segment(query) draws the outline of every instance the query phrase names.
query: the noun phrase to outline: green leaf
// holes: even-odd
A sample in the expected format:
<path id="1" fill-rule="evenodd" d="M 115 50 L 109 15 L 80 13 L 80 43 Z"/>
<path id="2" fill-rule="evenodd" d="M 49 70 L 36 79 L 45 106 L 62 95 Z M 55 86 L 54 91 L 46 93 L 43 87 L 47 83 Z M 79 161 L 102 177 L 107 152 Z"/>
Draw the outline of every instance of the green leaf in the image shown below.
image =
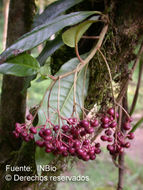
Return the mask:
<path id="1" fill-rule="evenodd" d="M 57 36 L 54 40 L 48 41 L 47 41 L 45 46 L 41 53 L 40 54 L 37 58 L 37 59 L 41 66 L 44 65 L 45 62 L 50 55 L 51 55 L 58 49 L 63 45 L 64 45 L 63 41 L 62 40 L 61 34 Z"/>
<path id="2" fill-rule="evenodd" d="M 36 58 L 40 65 L 41 66 L 43 66 L 50 55 L 51 55 L 64 44 L 62 40 L 62 39 L 61 35 L 58 35 L 55 39 L 47 42 L 44 48 L 38 57 Z M 34 76 L 27 77 L 24 82 L 24 84 L 25 82 L 24 87 L 22 92 L 24 93 L 26 89 L 30 87 L 31 85 L 31 81 L 35 79 L 36 79 L 37 75 L 32 75 Z M 42 76 L 36 81 L 39 82 L 40 82 L 44 80 L 46 80 L 48 79 Z"/>
<path id="3" fill-rule="evenodd" d="M 21 37 L 19 40 L 8 48 L 1 54 L 0 59 L 6 59 L 14 55 L 15 50 L 19 50 L 20 52 L 21 53 L 28 50 L 33 48 L 47 40 L 52 34 L 54 34 L 64 28 L 64 27 L 76 24 L 82 21 L 88 17 L 96 13 L 94 12 L 96 11 L 84 11 L 82 12 L 76 12 L 65 15 L 60 16 L 52 20 L 45 24 L 40 25 L 40 26 L 35 28 Z"/>
<path id="4" fill-rule="evenodd" d="M 131 131 L 132 132 L 134 132 L 139 126 L 140 128 L 140 126 L 143 122 L 143 116 L 133 127 Z"/>
<path id="5" fill-rule="evenodd" d="M 43 13 L 38 16 L 35 20 L 33 26 L 35 27 L 39 25 L 43 24 L 56 17 L 62 13 L 63 12 L 67 10 L 77 4 L 78 4 L 84 0 L 59 0 L 51 4 L 45 9 Z"/>
<path id="6" fill-rule="evenodd" d="M 4 74 L 8 74 L 22 77 L 25 76 L 30 76 L 35 74 L 39 71 L 40 67 L 40 66 L 36 59 L 31 56 L 32 55 L 26 54 L 22 54 L 18 56 L 10 59 L 8 60 L 7 61 L 7 62 L 0 65 L 0 73 Z"/>
<path id="7" fill-rule="evenodd" d="M 46 153 L 45 150 L 39 147 L 36 147 L 35 156 L 35 161 L 37 170 L 37 174 L 40 176 L 42 172 L 39 170 L 39 165 L 44 166 L 44 165 L 48 165 L 55 157 L 52 153 Z"/>
<path id="8" fill-rule="evenodd" d="M 60 105 L 59 103 L 60 110 L 60 114 L 65 117 L 67 117 L 67 118 L 71 116 L 73 109 L 73 101 L 74 83 L 74 74 L 72 74 L 60 80 Z M 80 116 L 81 113 L 81 111 L 80 107 L 81 106 L 82 108 L 83 99 L 82 94 L 84 75 L 85 77 L 85 68 L 84 68 L 78 73 L 77 77 L 76 88 L 76 98 L 77 102 L 80 106 L 79 106 L 77 106 L 77 112 Z M 73 58 L 62 66 L 58 73 L 55 75 L 58 76 L 68 72 L 69 71 L 71 71 L 75 69 L 79 63 L 79 61 L 77 58 Z M 55 109 L 57 110 L 57 106 L 58 90 L 58 85 L 59 85 L 58 81 L 57 81 L 52 89 L 51 95 L 50 98 L 50 106 Z M 85 82 L 84 97 L 86 97 L 88 88 L 88 82 L 89 76 L 87 71 L 87 76 Z M 48 93 L 45 99 L 43 105 L 45 106 L 40 110 L 44 110 L 46 114 L 47 112 L 47 101 L 49 93 Z M 51 121 L 55 124 L 57 124 L 58 120 L 58 116 L 56 113 L 51 119 Z M 53 111 L 50 107 L 50 113 L 54 112 Z M 42 118 L 41 121 L 44 122 L 44 118 Z"/>
<path id="9" fill-rule="evenodd" d="M 71 47 L 75 47 L 75 44 L 78 43 L 82 36 L 95 21 L 91 20 L 88 20 L 80 24 L 69 29 L 63 33 L 62 37 L 63 41 L 67 46 Z M 99 16 L 95 17 L 98 18 L 99 18 Z"/>

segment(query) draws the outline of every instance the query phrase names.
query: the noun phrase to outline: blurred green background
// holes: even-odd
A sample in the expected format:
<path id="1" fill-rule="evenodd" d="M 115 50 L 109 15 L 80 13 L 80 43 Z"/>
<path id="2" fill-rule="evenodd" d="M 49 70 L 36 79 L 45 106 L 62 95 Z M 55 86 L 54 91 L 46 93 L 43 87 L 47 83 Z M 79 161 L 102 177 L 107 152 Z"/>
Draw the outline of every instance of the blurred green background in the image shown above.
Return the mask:
<path id="1" fill-rule="evenodd" d="M 94 190 L 115 190 L 118 178 L 118 174 L 117 169 L 113 164 L 111 158 L 104 147 L 102 154 L 98 157 L 96 161 L 92 161 L 86 162 L 79 161 L 71 168 L 69 165 L 69 170 L 62 175 L 68 175 L 72 176 L 79 175 L 89 176 L 89 182 L 59 182 L 57 190 L 65 189 L 63 190 L 87 190 L 85 189 Z M 143 190 L 143 151 L 141 151 L 143 148 L 143 131 L 142 126 L 137 133 L 135 142 L 133 142 L 133 146 L 130 151 L 126 155 L 126 167 L 125 182 L 125 186 L 124 190 Z M 37 83 L 35 79 L 32 83 L 32 87 L 28 89 L 27 104 L 28 109 L 38 103 L 41 99 L 44 92 L 49 83 L 48 81 L 38 82 Z M 140 91 L 139 97 L 134 116 L 134 120 L 137 121 L 143 114 L 143 77 L 142 79 L 142 83 Z M 130 106 L 133 98 L 136 87 L 139 67 L 137 67 L 133 76 L 133 79 L 130 84 L 128 91 L 128 101 Z M 2 6 L 0 6 L 0 54 L 2 51 L 2 45 L 3 23 L 4 25 L 2 10 Z M 2 75 L 0 75 L 0 88 L 2 83 Z M 33 52 L 34 56 L 38 52 L 36 48 Z M 141 141 L 137 143 L 138 139 Z"/>

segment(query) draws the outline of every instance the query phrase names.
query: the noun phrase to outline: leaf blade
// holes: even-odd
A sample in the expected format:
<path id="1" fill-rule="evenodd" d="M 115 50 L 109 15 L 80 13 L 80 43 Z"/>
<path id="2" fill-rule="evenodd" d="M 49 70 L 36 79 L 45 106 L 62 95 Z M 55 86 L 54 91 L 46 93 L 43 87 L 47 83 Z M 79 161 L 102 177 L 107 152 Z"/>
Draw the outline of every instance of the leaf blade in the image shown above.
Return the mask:
<path id="1" fill-rule="evenodd" d="M 34 24 L 33 26 L 35 27 L 37 26 L 45 23 L 61 14 L 63 12 L 74 6 L 74 5 L 78 4 L 84 0 L 59 0 L 49 5 L 44 11 L 44 12 L 35 19 Z"/>
<path id="2" fill-rule="evenodd" d="M 18 76 L 20 77 L 29 76 L 36 74 L 40 68 L 40 66 L 36 59 L 31 56 L 32 55 L 26 54 L 22 54 L 14 58 L 7 60 L 8 61 L 0 65 L 0 73 L 4 74 L 8 74 Z"/>
<path id="3" fill-rule="evenodd" d="M 19 50 L 21 53 L 33 48 L 42 43 L 46 40 L 53 34 L 54 34 L 65 27 L 68 26 L 76 24 L 82 21 L 96 12 L 93 11 L 84 11 L 80 12 L 77 12 L 71 13 L 67 15 L 63 15 L 56 18 L 46 24 L 40 25 L 40 27 L 37 27 L 35 28 L 31 31 L 22 36 L 19 40 L 8 48 L 0 55 L 0 59 L 8 59 L 8 58 L 13 56 L 15 50 Z"/>
<path id="4" fill-rule="evenodd" d="M 93 20 L 88 20 L 84 22 L 79 24 L 79 25 L 72 27 L 64 32 L 62 35 L 63 42 L 68 46 L 71 47 L 75 47 L 76 43 L 78 43 L 82 36 L 95 21 Z M 98 19 L 99 17 L 100 16 L 95 17 Z"/>

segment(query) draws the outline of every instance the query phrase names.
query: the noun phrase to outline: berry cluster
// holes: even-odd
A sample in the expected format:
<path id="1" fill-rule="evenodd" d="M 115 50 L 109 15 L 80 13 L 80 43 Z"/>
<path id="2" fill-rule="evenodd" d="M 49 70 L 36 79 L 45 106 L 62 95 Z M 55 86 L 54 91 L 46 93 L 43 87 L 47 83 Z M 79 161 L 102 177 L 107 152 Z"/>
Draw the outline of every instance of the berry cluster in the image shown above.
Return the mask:
<path id="1" fill-rule="evenodd" d="M 131 124 L 130 123 L 132 122 L 132 118 L 127 118 L 125 123 L 123 125 L 123 130 L 125 131 L 124 133 L 118 129 L 117 122 L 116 124 L 115 117 L 118 118 L 118 113 L 115 113 L 114 109 L 113 108 L 109 108 L 107 112 L 104 117 L 101 118 L 101 126 L 104 130 L 105 129 L 104 133 L 105 134 L 100 137 L 102 141 L 105 141 L 113 144 L 108 144 L 107 146 L 107 150 L 109 151 L 111 155 L 116 156 L 123 153 L 124 152 L 124 148 L 129 148 L 130 146 L 130 142 L 126 141 L 126 139 L 130 139 L 130 140 L 134 139 L 134 133 L 130 132 L 131 128 Z"/>
<path id="2" fill-rule="evenodd" d="M 37 134 L 37 129 L 35 127 L 31 126 L 29 131 L 29 129 L 28 129 L 26 124 L 25 123 L 19 124 L 21 123 L 16 123 L 15 126 L 15 130 L 13 132 L 13 136 L 14 134 L 15 138 L 17 138 L 21 137 L 23 140 L 27 142 L 34 139 L 34 134 Z M 30 114 L 28 115 L 27 116 L 27 120 L 31 121 L 33 118 L 34 117 Z"/>
<path id="3" fill-rule="evenodd" d="M 130 140 L 134 138 L 134 133 L 130 133 L 132 119 L 128 117 L 123 127 L 126 132 L 124 133 L 119 129 L 116 121 L 119 116 L 113 108 L 109 108 L 105 114 L 105 112 L 97 115 L 93 118 L 89 120 L 87 118 L 83 120 L 78 121 L 76 118 L 72 118 L 66 119 L 66 124 L 61 125 L 55 125 L 49 120 L 47 120 L 45 125 L 38 126 L 36 127 L 32 126 L 33 117 L 30 113 L 27 117 L 29 124 L 23 123 L 24 124 L 16 123 L 15 127 L 15 131 L 13 131 L 14 136 L 17 138 L 21 137 L 24 141 L 28 142 L 33 139 L 35 134 L 39 134 L 39 140 L 36 141 L 36 145 L 40 147 L 44 147 L 46 153 L 52 153 L 56 155 L 61 155 L 65 157 L 69 155 L 71 156 L 75 156 L 85 161 L 91 160 L 95 159 L 97 154 L 100 154 L 101 150 L 100 147 L 100 143 L 93 142 L 92 138 L 96 129 L 101 128 L 104 130 L 104 135 L 101 135 L 101 140 L 108 143 L 107 148 L 112 156 L 117 156 L 123 152 L 125 148 L 129 148 L 131 143 L 125 140 L 130 138 Z M 47 128 L 47 124 L 50 126 Z"/>
<path id="4" fill-rule="evenodd" d="M 51 128 L 46 128 L 46 125 L 44 125 L 36 127 L 31 126 L 30 128 L 26 127 L 26 124 L 22 124 L 16 123 L 15 127 L 15 131 L 13 131 L 13 135 L 14 134 L 16 138 L 21 137 L 26 142 L 34 138 L 34 134 L 38 134 L 40 137 L 40 139 L 36 141 L 36 145 L 40 147 L 45 147 L 45 151 L 48 153 L 53 153 L 56 155 L 62 155 L 65 157 L 69 155 L 73 156 L 77 156 L 80 159 L 87 161 L 90 159 L 93 160 L 96 158 L 96 154 L 100 154 L 101 150 L 100 149 L 100 144 L 98 143 L 92 143 L 91 139 L 87 136 L 94 133 L 95 129 L 99 125 L 98 120 L 94 119 L 90 121 L 86 120 L 77 121 L 77 119 L 75 118 L 71 118 L 67 119 L 67 124 L 62 125 L 62 128 L 58 125 L 53 125 L 50 121 L 50 124 Z M 28 120 L 31 120 L 30 116 L 26 116 Z M 40 128 L 39 132 L 37 132 L 37 128 Z"/>

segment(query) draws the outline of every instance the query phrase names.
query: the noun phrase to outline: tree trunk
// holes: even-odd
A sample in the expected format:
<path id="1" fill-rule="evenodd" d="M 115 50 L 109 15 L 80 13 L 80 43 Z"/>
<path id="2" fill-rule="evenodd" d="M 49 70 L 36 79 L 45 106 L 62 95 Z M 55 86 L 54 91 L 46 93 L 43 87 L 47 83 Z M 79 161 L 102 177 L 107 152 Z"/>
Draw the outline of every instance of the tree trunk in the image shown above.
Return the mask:
<path id="1" fill-rule="evenodd" d="M 12 132 L 14 129 L 16 121 L 21 123 L 25 121 L 26 101 L 26 90 L 23 94 L 22 92 L 24 85 L 25 78 L 21 77 L 16 77 L 8 75 L 4 75 L 3 80 L 2 86 L 1 103 L 1 121 L 0 128 L 1 132 L 0 133 L 0 145 L 1 149 L 0 154 L 1 171 L 0 176 L 3 177 L 5 170 L 5 166 L 4 162 L 9 163 L 20 165 L 25 162 L 25 165 L 31 161 L 33 156 L 30 151 L 30 146 L 28 152 L 23 151 L 23 158 L 21 158 L 22 162 L 15 160 L 22 157 L 20 154 L 18 158 L 10 153 L 19 149 L 21 145 L 21 142 L 13 137 Z M 22 35 L 30 30 L 33 18 L 34 11 L 35 7 L 34 0 L 10 0 L 9 15 L 8 24 L 7 41 L 6 46 L 8 47 L 18 39 Z M 11 183 L 7 184 L 6 180 L 2 179 L 1 182 L 1 189 L 5 190 L 9 190 L 20 189 Z M 18 152 L 16 155 L 20 153 Z"/>
<path id="2" fill-rule="evenodd" d="M 8 19 L 9 6 L 9 2 L 11 1 L 7 0 L 3 0 L 3 5 L 4 7 L 3 8 L 4 22 L 3 37 L 3 42 L 2 40 L 3 47 L 3 51 L 6 47 L 6 43 L 7 33 Z"/>

